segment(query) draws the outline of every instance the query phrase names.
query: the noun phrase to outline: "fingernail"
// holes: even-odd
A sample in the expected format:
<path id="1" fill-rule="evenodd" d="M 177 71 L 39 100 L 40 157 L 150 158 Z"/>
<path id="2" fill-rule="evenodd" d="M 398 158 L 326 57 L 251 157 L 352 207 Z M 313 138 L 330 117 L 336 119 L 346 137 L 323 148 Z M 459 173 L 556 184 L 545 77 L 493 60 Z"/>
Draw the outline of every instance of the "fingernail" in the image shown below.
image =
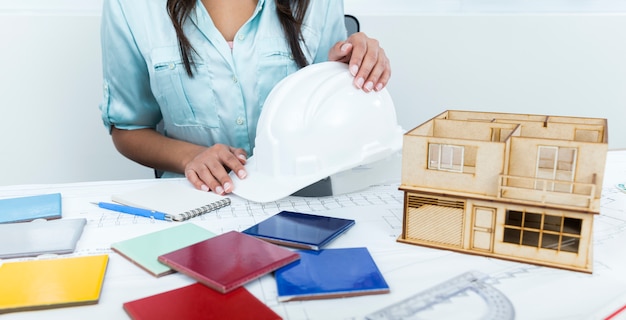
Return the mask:
<path id="1" fill-rule="evenodd" d="M 243 179 L 247 176 L 247 172 L 245 170 L 241 169 L 242 170 L 239 170 L 237 174 L 240 179 Z"/>
<path id="2" fill-rule="evenodd" d="M 340 48 L 341 51 L 343 52 L 347 51 L 350 45 L 349 43 L 344 43 Z"/>
<path id="3" fill-rule="evenodd" d="M 350 73 L 354 76 L 356 76 L 357 73 L 359 68 L 357 65 L 351 65 L 350 68 Z"/>
<path id="4" fill-rule="evenodd" d="M 232 187 L 232 185 L 231 184 L 227 182 L 227 183 L 224 184 L 224 191 L 229 192 L 231 191 Z"/>
<path id="5" fill-rule="evenodd" d="M 356 87 L 360 89 L 362 88 L 364 83 L 364 79 L 361 77 L 359 77 L 356 81 L 355 86 L 356 84 Z"/>
<path id="6" fill-rule="evenodd" d="M 224 189 L 220 186 L 219 186 L 215 189 L 215 193 L 222 195 L 224 193 Z"/>
<path id="7" fill-rule="evenodd" d="M 203 184 L 202 186 L 201 184 L 201 190 L 206 192 L 210 190 L 209 189 L 208 186 L 207 186 Z"/>
<path id="8" fill-rule="evenodd" d="M 373 82 L 369 81 L 365 84 L 364 89 L 366 89 L 364 90 L 368 92 L 372 90 L 374 85 Z"/>
<path id="9" fill-rule="evenodd" d="M 237 157 L 243 160 L 246 160 L 246 156 L 242 154 L 239 154 Z"/>
<path id="10" fill-rule="evenodd" d="M 382 83 L 378 83 L 375 88 L 375 91 L 381 91 L 383 89 L 383 85 Z"/>

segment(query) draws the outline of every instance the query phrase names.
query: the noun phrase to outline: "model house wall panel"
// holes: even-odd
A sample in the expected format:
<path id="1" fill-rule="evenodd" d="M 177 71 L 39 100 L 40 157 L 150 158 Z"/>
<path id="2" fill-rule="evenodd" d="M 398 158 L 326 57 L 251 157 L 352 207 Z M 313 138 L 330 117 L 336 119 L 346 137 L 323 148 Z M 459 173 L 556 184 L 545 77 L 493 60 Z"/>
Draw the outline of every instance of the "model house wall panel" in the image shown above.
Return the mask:
<path id="1" fill-rule="evenodd" d="M 578 155 L 579 169 L 575 179 L 580 182 L 592 184 L 596 185 L 594 197 L 596 202 L 595 211 L 599 210 L 599 207 L 602 190 L 601 186 L 603 185 L 606 157 L 609 147 L 605 144 L 592 144 L 584 143 L 586 144 L 581 144 L 582 148 Z"/>
<path id="2" fill-rule="evenodd" d="M 410 186 L 415 186 L 424 185 L 424 173 L 427 169 L 427 158 L 426 151 L 428 147 L 426 139 L 420 136 L 413 136 L 406 133 L 403 138 L 402 163 L 402 172 L 407 174 L 402 175 L 403 184 Z"/>
<path id="3" fill-rule="evenodd" d="M 512 137 L 510 145 L 509 164 L 510 162 L 509 170 L 505 173 L 513 176 L 530 177 L 534 177 L 536 165 L 537 155 L 536 144 L 529 142 L 527 139 L 518 137 Z"/>
<path id="4" fill-rule="evenodd" d="M 528 138 L 514 138 L 512 141 L 510 155 L 512 164 L 509 168 L 508 175 L 518 177 L 525 177 L 529 179 L 509 179 L 506 185 L 516 187 L 529 189 L 526 195 L 512 195 L 513 190 L 508 191 L 507 197 L 556 205 L 571 205 L 578 208 L 598 212 L 600 203 L 601 190 L 598 186 L 602 183 L 606 158 L 606 144 L 589 143 L 569 141 Z M 565 173 L 573 177 L 569 180 L 563 178 L 557 169 L 553 178 L 547 178 L 537 174 L 538 169 L 538 151 L 541 146 L 564 148 L 570 148 L 576 150 L 576 156 L 571 173 Z M 548 193 L 541 192 L 541 188 L 548 191 Z M 533 180 L 537 177 L 542 179 Z"/>
<path id="5" fill-rule="evenodd" d="M 448 110 L 447 117 L 449 119 L 471 121 L 475 121 L 477 120 L 489 122 L 496 121 L 503 121 L 515 123 L 526 122 L 540 122 L 546 119 L 546 115 L 526 114 L 505 113 L 497 112 L 481 112 L 461 110 Z"/>
<path id="6" fill-rule="evenodd" d="M 554 266 L 559 265 L 568 265 L 583 270 L 588 268 L 588 258 L 586 254 L 578 254 L 566 252 L 560 252 L 544 249 L 538 249 L 531 247 L 525 247 L 496 241 L 494 252 L 503 256 L 522 256 L 526 258 L 523 260 L 533 261 L 540 264 L 550 264 Z"/>
<path id="7" fill-rule="evenodd" d="M 434 119 L 434 137 L 450 138 L 466 140 L 491 141 L 491 137 L 488 126 L 487 128 L 484 123 L 480 122 L 472 123 L 468 123 L 452 120 L 442 120 Z"/>
<path id="8" fill-rule="evenodd" d="M 549 116 L 549 121 L 553 123 L 565 123 L 579 125 L 592 125 L 604 127 L 606 130 L 606 123 L 607 125 L 606 119 L 602 118 L 594 118 L 576 117 L 554 116 Z"/>
<path id="9" fill-rule="evenodd" d="M 481 122 L 469 122 L 458 120 L 442 120 L 436 119 L 433 121 L 434 125 L 433 136 L 438 137 L 465 139 L 481 141 L 502 141 L 503 139 L 493 140 L 494 130 L 505 130 L 505 132 L 510 132 L 516 128 L 517 124 L 487 122 L 479 121 Z"/>
<path id="10" fill-rule="evenodd" d="M 603 176 L 606 159 L 607 146 L 604 144 L 559 140 L 549 140 L 536 138 L 514 137 L 512 141 L 510 155 L 510 160 L 516 164 L 509 169 L 509 175 L 529 177 L 534 177 L 537 165 L 537 159 L 538 151 L 540 146 L 552 146 L 562 148 L 573 148 L 577 149 L 574 182 L 587 183 L 600 183 Z M 594 174 L 596 178 L 595 182 L 593 180 Z"/>
<path id="11" fill-rule="evenodd" d="M 405 134 L 407 135 L 430 136 L 433 136 L 433 121 L 432 121 L 425 123 L 410 130 Z"/>
<path id="12" fill-rule="evenodd" d="M 433 189 L 443 188 L 447 190 L 465 194 L 470 194 L 494 196 L 497 194 L 499 177 L 503 170 L 505 144 L 480 141 L 465 141 L 461 143 L 458 139 L 436 138 L 409 136 L 405 135 L 402 160 L 404 173 L 402 180 L 403 185 Z M 428 149 L 428 144 L 453 145 L 459 145 L 468 150 L 468 158 L 475 157 L 467 162 L 475 165 L 467 170 L 474 170 L 470 173 L 464 172 L 454 172 L 442 170 L 428 169 L 428 155 L 423 151 Z"/>
<path id="13" fill-rule="evenodd" d="M 524 123 L 522 126 L 522 135 L 526 137 L 533 138 L 531 137 L 546 139 L 577 141 L 576 136 L 577 138 L 576 132 L 580 130 L 596 132 L 597 139 L 594 141 L 586 141 L 589 142 L 597 142 L 601 143 L 604 136 L 604 127 L 596 124 L 577 124 L 565 123 L 549 122 L 545 124 L 541 123 Z"/>

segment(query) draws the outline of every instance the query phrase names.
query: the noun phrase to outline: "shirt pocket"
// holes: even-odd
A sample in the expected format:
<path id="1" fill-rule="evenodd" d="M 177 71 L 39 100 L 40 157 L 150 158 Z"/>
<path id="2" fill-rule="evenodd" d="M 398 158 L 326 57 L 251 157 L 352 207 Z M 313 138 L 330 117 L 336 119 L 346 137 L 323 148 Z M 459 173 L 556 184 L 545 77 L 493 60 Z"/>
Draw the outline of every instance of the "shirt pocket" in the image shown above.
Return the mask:
<path id="1" fill-rule="evenodd" d="M 258 50 L 257 79 L 257 83 L 259 90 L 260 102 L 262 103 L 274 86 L 281 80 L 290 74 L 298 70 L 298 67 L 294 59 L 290 49 L 284 37 L 276 36 L 278 37 L 267 37 L 262 39 L 256 49 Z"/>
<path id="2" fill-rule="evenodd" d="M 152 69 L 152 82 L 153 92 L 161 107 L 161 111 L 165 122 L 178 126 L 197 126 L 213 128 L 219 127 L 219 119 L 217 111 L 215 94 L 213 90 L 211 74 L 208 66 L 201 61 L 194 61 L 196 66 L 192 68 L 194 77 L 189 77 L 186 71 L 177 46 L 154 48 L 151 53 Z"/>
<path id="3" fill-rule="evenodd" d="M 281 80 L 299 69 L 294 59 L 291 49 L 282 32 L 280 34 L 272 36 L 264 37 L 257 48 L 259 52 L 259 62 L 257 68 L 257 75 L 258 83 L 260 90 L 261 101 L 262 103 L 273 87 Z M 313 29 L 303 26 L 302 33 L 305 43 L 301 43 L 301 47 L 307 61 L 311 63 L 316 55 L 319 47 L 320 36 Z"/>

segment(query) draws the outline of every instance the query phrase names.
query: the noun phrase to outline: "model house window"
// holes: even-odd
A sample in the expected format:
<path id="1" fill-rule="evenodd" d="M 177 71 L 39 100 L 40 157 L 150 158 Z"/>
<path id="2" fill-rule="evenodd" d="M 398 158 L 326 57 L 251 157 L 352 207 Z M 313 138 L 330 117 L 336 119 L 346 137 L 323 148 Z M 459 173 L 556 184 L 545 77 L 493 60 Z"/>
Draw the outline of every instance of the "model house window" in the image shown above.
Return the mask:
<path id="1" fill-rule="evenodd" d="M 464 156 L 464 147 L 455 145 L 437 144 L 432 143 L 429 144 L 428 161 L 428 168 L 431 169 L 448 171 L 459 172 L 463 172 Z"/>
<path id="2" fill-rule="evenodd" d="M 513 210 L 507 210 L 504 229 L 504 235 L 503 242 L 539 248 L 578 253 L 582 226 L 582 220 L 580 219 L 536 213 Z"/>
<path id="3" fill-rule="evenodd" d="M 535 184 L 535 188 L 541 190 L 563 192 L 572 192 L 573 188 L 571 181 L 573 182 L 577 156 L 577 151 L 575 148 L 552 146 L 539 146 L 538 151 L 536 175 L 537 180 Z"/>

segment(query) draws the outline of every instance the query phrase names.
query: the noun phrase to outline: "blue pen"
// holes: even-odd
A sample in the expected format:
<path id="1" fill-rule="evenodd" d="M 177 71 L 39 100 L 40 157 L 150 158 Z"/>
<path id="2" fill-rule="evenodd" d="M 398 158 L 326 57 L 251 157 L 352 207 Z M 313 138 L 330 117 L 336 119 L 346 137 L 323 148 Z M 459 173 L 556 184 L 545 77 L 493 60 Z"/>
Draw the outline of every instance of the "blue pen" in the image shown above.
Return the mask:
<path id="1" fill-rule="evenodd" d="M 152 210 L 123 205 L 119 204 L 103 202 L 93 203 L 93 204 L 97 205 L 101 208 L 119 212 L 134 215 L 150 218 L 153 218 L 159 220 L 165 220 L 170 221 L 172 220 L 170 215 L 165 213 Z"/>

